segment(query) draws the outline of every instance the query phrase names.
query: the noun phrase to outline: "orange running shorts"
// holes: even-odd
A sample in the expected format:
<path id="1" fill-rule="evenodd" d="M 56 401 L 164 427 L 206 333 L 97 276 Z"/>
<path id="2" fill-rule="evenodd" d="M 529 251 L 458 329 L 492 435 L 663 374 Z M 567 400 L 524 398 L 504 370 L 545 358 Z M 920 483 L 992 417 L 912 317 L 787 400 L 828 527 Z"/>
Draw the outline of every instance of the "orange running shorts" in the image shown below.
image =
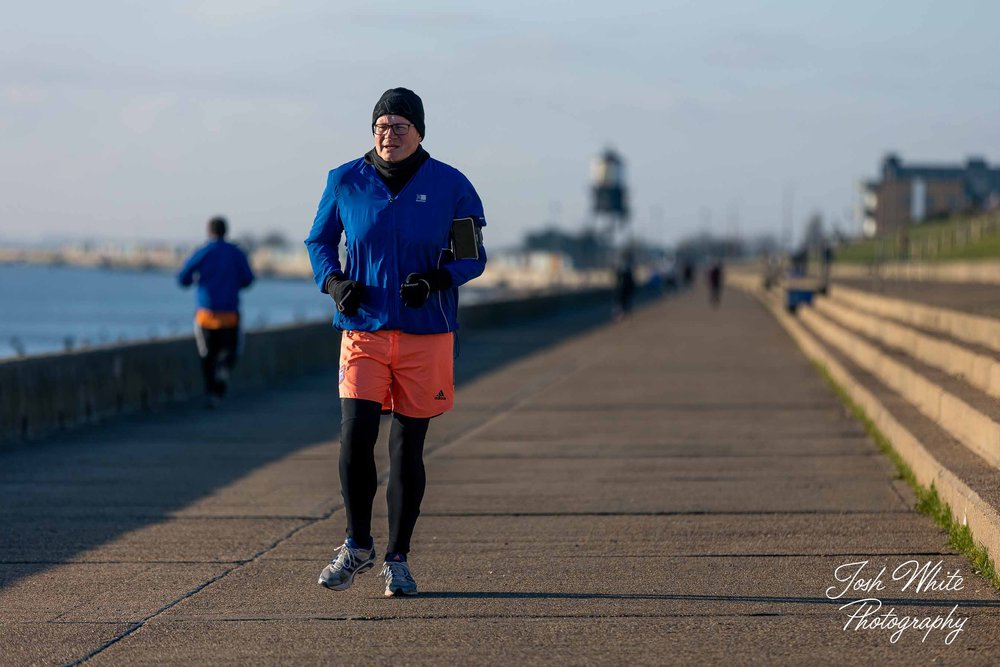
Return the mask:
<path id="1" fill-rule="evenodd" d="M 344 331 L 341 340 L 339 377 L 339 398 L 353 398 L 379 402 L 384 410 L 415 418 L 433 417 L 451 410 L 454 404 L 454 338 L 452 333 L 420 335 L 403 333 L 397 330 L 384 330 L 374 332 Z"/>

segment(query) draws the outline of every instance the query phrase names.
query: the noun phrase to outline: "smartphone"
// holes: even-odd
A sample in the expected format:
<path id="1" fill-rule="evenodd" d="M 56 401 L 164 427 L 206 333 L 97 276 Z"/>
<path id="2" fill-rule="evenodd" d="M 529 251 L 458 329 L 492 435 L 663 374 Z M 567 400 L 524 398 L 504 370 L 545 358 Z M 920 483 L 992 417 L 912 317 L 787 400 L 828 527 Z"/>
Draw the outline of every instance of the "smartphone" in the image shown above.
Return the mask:
<path id="1" fill-rule="evenodd" d="M 465 217 L 453 220 L 451 231 L 451 249 L 455 259 L 479 259 L 480 233 L 474 217 Z"/>

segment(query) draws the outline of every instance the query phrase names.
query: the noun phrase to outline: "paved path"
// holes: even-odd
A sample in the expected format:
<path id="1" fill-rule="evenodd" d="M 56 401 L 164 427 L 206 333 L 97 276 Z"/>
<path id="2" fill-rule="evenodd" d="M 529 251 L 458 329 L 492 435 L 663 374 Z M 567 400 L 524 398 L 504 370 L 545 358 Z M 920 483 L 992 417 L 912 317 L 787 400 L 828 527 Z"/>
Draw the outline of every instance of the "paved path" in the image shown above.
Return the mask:
<path id="1" fill-rule="evenodd" d="M 696 291 L 646 308 L 628 322 L 604 325 L 548 345 L 593 318 L 467 336 L 457 410 L 431 425 L 427 494 L 410 561 L 423 594 L 415 599 L 384 599 L 374 574 L 363 575 L 348 592 L 334 593 L 316 585 L 316 577 L 342 536 L 343 520 L 336 477 L 334 377 L 314 377 L 266 394 L 243 396 L 213 414 L 182 407 L 0 455 L 0 664 L 60 664 L 87 658 L 87 665 L 279 664 L 994 664 L 1000 648 L 1000 596 L 947 547 L 941 531 L 914 510 L 911 494 L 776 323 L 749 297 L 730 291 L 717 311 Z M 888 630 L 843 630 L 848 615 L 839 605 L 870 594 L 858 591 L 833 602 L 825 597 L 838 566 L 868 560 L 863 577 L 888 568 L 873 594 L 899 616 L 968 618 L 950 646 L 944 630 L 908 630 L 893 644 Z M 961 573 L 964 588 L 957 591 L 902 591 L 890 574 L 911 559 Z M 384 500 L 376 500 L 376 540 L 385 542 Z M 525 345 L 534 352 L 513 358 Z"/>

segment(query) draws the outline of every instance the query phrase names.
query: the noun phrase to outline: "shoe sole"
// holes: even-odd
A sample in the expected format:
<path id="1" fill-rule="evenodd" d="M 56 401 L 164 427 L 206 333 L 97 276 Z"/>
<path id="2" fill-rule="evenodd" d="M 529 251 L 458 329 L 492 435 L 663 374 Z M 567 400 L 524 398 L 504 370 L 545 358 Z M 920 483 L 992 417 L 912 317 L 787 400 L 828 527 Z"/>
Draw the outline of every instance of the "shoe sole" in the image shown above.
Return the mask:
<path id="1" fill-rule="evenodd" d="M 372 561 L 365 565 L 363 565 L 353 572 L 345 583 L 338 585 L 330 585 L 320 577 L 319 584 L 330 590 L 337 591 L 341 591 L 346 590 L 352 586 L 355 577 L 373 568 L 374 562 Z"/>
<path id="2" fill-rule="evenodd" d="M 384 597 L 413 597 L 418 595 L 418 591 L 409 592 L 399 591 L 394 591 L 386 589 L 384 593 Z"/>

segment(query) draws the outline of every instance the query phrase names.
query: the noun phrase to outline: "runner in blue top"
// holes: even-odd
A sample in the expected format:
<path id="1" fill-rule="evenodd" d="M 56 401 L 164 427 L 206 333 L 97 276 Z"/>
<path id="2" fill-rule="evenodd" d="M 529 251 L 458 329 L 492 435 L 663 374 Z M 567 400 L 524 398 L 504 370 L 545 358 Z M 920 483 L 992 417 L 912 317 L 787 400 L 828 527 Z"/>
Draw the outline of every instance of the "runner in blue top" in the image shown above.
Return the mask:
<path id="1" fill-rule="evenodd" d="M 340 477 L 347 518 L 347 539 L 332 562 L 320 574 L 320 584 L 337 591 L 350 587 L 355 575 L 373 567 L 376 555 L 371 530 L 372 503 L 378 484 L 373 452 L 382 412 L 392 412 L 388 485 L 389 539 L 382 572 L 386 595 L 414 595 L 418 591 L 406 560 L 425 485 L 423 450 L 429 419 L 453 407 L 453 332 L 457 331 L 458 287 L 483 273 L 487 259 L 480 230 L 486 224 L 481 200 L 468 179 L 456 169 L 430 157 L 420 144 L 425 135 L 423 101 L 407 88 L 386 90 L 374 108 L 372 118 L 374 150 L 331 171 L 307 242 L 316 284 L 337 303 L 334 325 L 342 331 L 339 391 L 342 407 Z M 343 238 L 347 259 L 342 265 L 338 247 Z"/>
<path id="2" fill-rule="evenodd" d="M 179 284 L 185 288 L 197 283 L 197 306 L 194 328 L 198 351 L 201 361 L 208 407 L 215 407 L 226 392 L 230 373 L 235 365 L 241 345 L 239 302 L 239 292 L 252 284 L 254 277 L 245 253 L 237 246 L 226 241 L 227 225 L 225 218 L 215 217 L 208 221 L 209 241 L 197 249 L 186 262 L 177 277 Z"/>

